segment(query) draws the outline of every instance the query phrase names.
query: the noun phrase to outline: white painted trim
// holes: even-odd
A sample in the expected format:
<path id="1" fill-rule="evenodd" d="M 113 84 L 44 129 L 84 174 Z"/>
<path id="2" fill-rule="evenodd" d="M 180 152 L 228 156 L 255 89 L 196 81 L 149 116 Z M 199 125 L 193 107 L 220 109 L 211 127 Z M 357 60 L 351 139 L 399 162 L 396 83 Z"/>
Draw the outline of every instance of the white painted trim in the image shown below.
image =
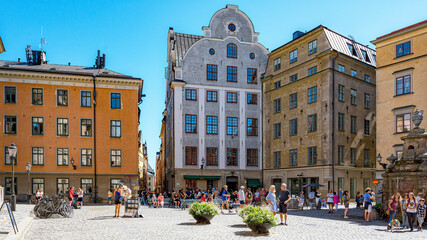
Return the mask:
<path id="1" fill-rule="evenodd" d="M 56 81 L 39 80 L 27 79 L 22 79 L 0 78 L 0 82 L 19 83 L 26 83 L 35 84 L 50 85 L 65 86 L 80 87 L 84 87 L 93 88 L 93 83 L 80 83 L 76 82 Z M 97 83 L 96 86 L 97 88 L 116 89 L 135 90 L 139 90 L 139 88 L 137 87 L 125 86 L 121 85 L 105 84 Z"/>
<path id="2" fill-rule="evenodd" d="M 184 160 L 185 156 L 183 156 L 183 140 L 182 138 L 184 129 L 183 128 L 182 104 L 183 92 L 182 85 L 176 85 L 174 88 L 173 92 L 174 96 L 174 126 L 173 126 L 175 146 L 174 153 L 174 158 L 175 168 L 183 168 L 184 163 L 185 159 Z"/>
<path id="3" fill-rule="evenodd" d="M 218 129 L 219 135 L 219 145 L 218 149 L 219 153 L 218 160 L 218 165 L 220 169 L 225 169 L 226 167 L 226 147 L 225 145 L 226 127 L 225 104 L 226 100 L 226 92 L 225 88 L 222 88 L 218 91 L 219 111 Z"/>
<path id="4" fill-rule="evenodd" d="M 199 142 L 198 157 L 197 162 L 199 167 L 202 163 L 201 162 L 202 157 L 206 156 L 205 152 L 206 150 L 205 146 L 206 138 L 206 124 L 205 105 L 206 101 L 203 101 L 206 99 L 205 94 L 207 92 L 202 89 L 199 89 L 198 94 L 199 103 L 198 120 L 199 124 L 198 129 Z"/>
<path id="5" fill-rule="evenodd" d="M 239 129 L 239 147 L 238 145 L 239 153 L 239 169 L 246 169 L 246 124 L 247 126 L 246 120 L 246 100 L 245 102 L 246 96 L 247 95 L 240 91 L 239 96 L 239 107 L 238 105 L 239 113 L 239 123 L 238 121 Z"/>
<path id="6" fill-rule="evenodd" d="M 225 90 L 230 92 L 232 91 L 237 92 L 235 91 L 242 92 L 246 92 L 261 93 L 261 89 L 253 89 L 249 88 L 233 87 L 226 86 L 208 85 L 189 84 L 185 84 L 185 87 L 188 88 L 208 89 L 211 90 Z"/>

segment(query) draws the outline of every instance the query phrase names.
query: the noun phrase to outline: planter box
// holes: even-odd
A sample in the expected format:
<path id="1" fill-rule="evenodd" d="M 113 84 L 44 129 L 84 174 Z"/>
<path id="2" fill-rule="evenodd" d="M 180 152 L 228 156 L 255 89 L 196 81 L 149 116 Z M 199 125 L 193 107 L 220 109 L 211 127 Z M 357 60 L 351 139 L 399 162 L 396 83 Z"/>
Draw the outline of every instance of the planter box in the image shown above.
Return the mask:
<path id="1" fill-rule="evenodd" d="M 259 234 L 267 234 L 269 233 L 269 229 L 273 226 L 269 223 L 262 223 L 264 224 L 256 223 L 247 223 L 248 226 L 254 233 Z"/>
<path id="2" fill-rule="evenodd" d="M 197 222 L 197 224 L 210 224 L 210 220 L 212 220 L 214 216 L 215 215 L 192 215 L 193 217 Z"/>

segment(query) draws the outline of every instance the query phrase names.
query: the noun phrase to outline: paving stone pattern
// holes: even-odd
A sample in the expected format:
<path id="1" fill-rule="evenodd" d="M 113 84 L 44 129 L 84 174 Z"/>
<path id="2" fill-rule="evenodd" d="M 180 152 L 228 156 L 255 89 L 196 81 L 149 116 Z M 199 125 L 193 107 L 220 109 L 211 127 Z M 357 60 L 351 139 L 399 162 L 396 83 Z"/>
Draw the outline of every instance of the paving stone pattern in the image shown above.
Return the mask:
<path id="1" fill-rule="evenodd" d="M 9 216 L 6 206 L 6 204 L 0 212 L 0 239 L 4 239 L 10 231 L 13 231 L 12 225 Z M 17 224 L 27 217 L 31 216 L 30 215 L 30 213 L 33 209 L 35 205 L 21 204 L 17 204 L 16 209 L 13 213 Z M 22 230 L 18 228 L 19 232 L 20 231 Z"/>

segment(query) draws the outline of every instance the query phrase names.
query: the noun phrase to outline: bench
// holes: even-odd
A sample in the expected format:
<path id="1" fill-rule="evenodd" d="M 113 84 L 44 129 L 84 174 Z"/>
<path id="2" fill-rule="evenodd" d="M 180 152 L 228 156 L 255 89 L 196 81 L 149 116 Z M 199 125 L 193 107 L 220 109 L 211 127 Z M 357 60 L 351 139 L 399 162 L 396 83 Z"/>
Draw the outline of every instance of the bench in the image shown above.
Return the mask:
<path id="1" fill-rule="evenodd" d="M 190 206 L 197 201 L 199 201 L 199 199 L 181 199 L 181 209 L 184 210 Z"/>

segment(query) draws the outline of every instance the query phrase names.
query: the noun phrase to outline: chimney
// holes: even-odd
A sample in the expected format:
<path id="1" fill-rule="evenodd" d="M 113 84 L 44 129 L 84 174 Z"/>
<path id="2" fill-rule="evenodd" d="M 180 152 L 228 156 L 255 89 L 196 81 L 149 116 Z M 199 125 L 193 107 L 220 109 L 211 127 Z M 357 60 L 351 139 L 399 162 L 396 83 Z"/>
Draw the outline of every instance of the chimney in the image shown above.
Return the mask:
<path id="1" fill-rule="evenodd" d="M 18 58 L 18 63 L 20 63 L 20 58 Z"/>
<path id="2" fill-rule="evenodd" d="M 295 31 L 293 34 L 293 39 L 291 40 L 294 40 L 304 35 L 305 34 L 301 31 Z"/>

